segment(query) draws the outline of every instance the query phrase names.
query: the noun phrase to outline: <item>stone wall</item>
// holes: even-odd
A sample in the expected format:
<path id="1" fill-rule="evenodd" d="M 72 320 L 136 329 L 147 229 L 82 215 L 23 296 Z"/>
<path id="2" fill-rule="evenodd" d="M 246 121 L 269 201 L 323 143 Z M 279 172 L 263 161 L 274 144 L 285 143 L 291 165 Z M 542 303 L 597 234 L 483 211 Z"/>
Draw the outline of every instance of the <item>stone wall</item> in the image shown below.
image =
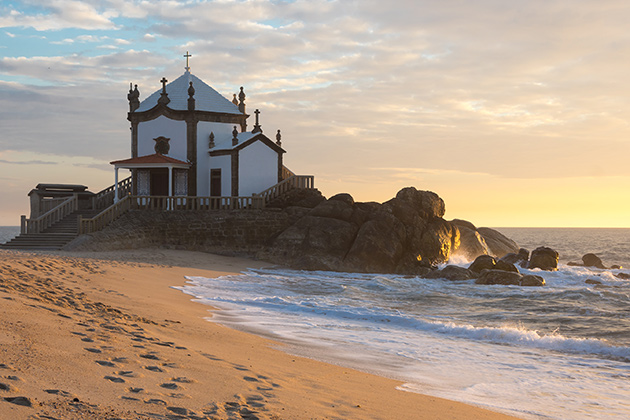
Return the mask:
<path id="1" fill-rule="evenodd" d="M 65 250 L 80 251 L 99 251 L 129 249 L 147 247 L 163 247 L 234 255 L 239 254 L 254 255 L 291 224 L 292 220 L 288 213 L 278 209 L 235 211 L 231 210 L 213 211 L 131 211 L 125 214 L 101 231 L 80 236 L 64 248 Z"/>

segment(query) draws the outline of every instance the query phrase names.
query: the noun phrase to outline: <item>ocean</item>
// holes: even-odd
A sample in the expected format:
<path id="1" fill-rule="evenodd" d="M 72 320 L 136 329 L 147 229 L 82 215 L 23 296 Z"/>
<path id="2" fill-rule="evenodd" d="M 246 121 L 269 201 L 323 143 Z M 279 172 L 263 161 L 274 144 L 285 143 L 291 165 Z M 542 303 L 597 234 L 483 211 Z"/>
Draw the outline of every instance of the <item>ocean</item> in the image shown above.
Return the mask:
<path id="1" fill-rule="evenodd" d="M 526 419 L 630 419 L 630 281 L 617 278 L 618 273 L 630 274 L 630 229 L 559 229 L 497 228 L 529 251 L 539 246 L 549 246 L 561 253 L 558 272 L 520 271 L 542 275 L 548 286 L 540 288 L 523 288 L 515 286 L 480 286 L 471 281 L 454 282 L 397 275 L 314 272 L 280 269 L 250 270 L 237 275 L 215 278 L 189 277 L 187 284 L 179 289 L 201 302 L 224 309 L 213 314 L 212 320 L 239 329 L 271 337 L 287 344 L 288 352 L 401 380 L 400 390 L 426 394 L 469 403 Z M 570 261 L 581 261 L 581 255 L 594 252 L 608 265 L 619 264 L 625 268 L 600 270 L 565 265 Z M 451 261 L 465 267 L 466 261 Z M 585 283 L 594 279 L 601 284 Z"/>
<path id="2" fill-rule="evenodd" d="M 5 243 L 9 241 L 13 238 L 19 235 L 20 231 L 20 227 L 18 226 L 0 226 L 0 244 Z"/>

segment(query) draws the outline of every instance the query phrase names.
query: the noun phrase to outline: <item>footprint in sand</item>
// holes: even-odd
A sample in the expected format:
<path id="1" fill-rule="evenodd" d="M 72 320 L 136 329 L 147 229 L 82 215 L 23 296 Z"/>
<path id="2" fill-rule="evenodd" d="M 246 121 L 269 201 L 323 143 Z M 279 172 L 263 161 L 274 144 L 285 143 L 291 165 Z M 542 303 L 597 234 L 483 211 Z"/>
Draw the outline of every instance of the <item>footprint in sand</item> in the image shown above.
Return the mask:
<path id="1" fill-rule="evenodd" d="M 0 382 L 0 391 L 12 392 L 16 392 L 17 390 L 17 388 L 9 384 L 7 384 Z"/>
<path id="2" fill-rule="evenodd" d="M 126 381 L 122 378 L 113 376 L 105 376 L 104 379 L 108 380 L 115 383 L 123 383 Z"/>
<path id="3" fill-rule="evenodd" d="M 109 367 L 116 367 L 116 365 L 110 361 L 97 360 L 96 363 L 102 366 Z"/>
<path id="4" fill-rule="evenodd" d="M 32 403 L 30 399 L 27 397 L 20 396 L 16 397 L 5 397 L 4 400 L 10 403 L 22 406 L 31 407 L 32 407 Z"/>
<path id="5" fill-rule="evenodd" d="M 132 393 L 140 393 L 144 391 L 144 389 L 142 388 L 141 388 L 132 387 L 128 388 L 128 391 Z"/>
<path id="6" fill-rule="evenodd" d="M 47 389 L 43 391 L 49 394 L 58 395 L 68 398 L 76 398 L 76 395 L 70 393 L 66 391 L 55 389 Z"/>
<path id="7" fill-rule="evenodd" d="M 103 352 L 99 349 L 93 348 L 85 348 L 86 351 L 93 353 L 101 353 Z"/>
<path id="8" fill-rule="evenodd" d="M 170 379 L 171 382 L 182 383 L 192 383 L 196 382 L 195 380 L 186 378 L 187 377 L 174 377 Z"/>
<path id="9" fill-rule="evenodd" d="M 147 404 L 151 404 L 162 405 L 166 406 L 167 404 L 166 402 L 160 399 L 148 399 L 150 400 L 145 400 L 146 405 Z"/>
<path id="10" fill-rule="evenodd" d="M 183 388 L 175 383 L 167 382 L 168 383 L 163 383 L 159 385 L 161 387 L 166 389 L 175 390 L 181 389 Z"/>
<path id="11" fill-rule="evenodd" d="M 156 372 L 160 373 L 165 372 L 164 370 L 157 366 L 144 366 L 144 369 L 154 372 Z"/>
<path id="12" fill-rule="evenodd" d="M 131 378 L 141 377 L 142 375 L 135 373 L 132 371 L 120 371 L 116 372 L 116 376 L 117 375 L 126 377 Z"/>
<path id="13" fill-rule="evenodd" d="M 166 409 L 178 415 L 183 416 L 187 416 L 189 417 L 196 416 L 196 413 L 193 411 L 182 407 L 168 406 L 170 407 L 166 407 Z"/>
<path id="14" fill-rule="evenodd" d="M 159 357 L 154 354 L 150 353 L 146 354 L 141 354 L 138 356 L 145 359 L 154 360 L 160 360 Z"/>

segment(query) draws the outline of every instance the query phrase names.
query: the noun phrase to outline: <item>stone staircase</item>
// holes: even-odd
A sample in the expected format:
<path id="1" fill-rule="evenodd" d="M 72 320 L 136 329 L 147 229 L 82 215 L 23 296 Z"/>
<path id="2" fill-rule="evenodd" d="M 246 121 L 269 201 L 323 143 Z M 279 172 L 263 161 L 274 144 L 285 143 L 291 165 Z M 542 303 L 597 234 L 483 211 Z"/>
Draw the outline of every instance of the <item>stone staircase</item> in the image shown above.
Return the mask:
<path id="1" fill-rule="evenodd" d="M 77 210 L 50 226 L 41 233 L 33 233 L 21 234 L 5 244 L 0 244 L 0 248 L 5 249 L 40 250 L 59 250 L 78 236 L 78 217 L 91 218 L 98 214 L 100 210 Z"/>

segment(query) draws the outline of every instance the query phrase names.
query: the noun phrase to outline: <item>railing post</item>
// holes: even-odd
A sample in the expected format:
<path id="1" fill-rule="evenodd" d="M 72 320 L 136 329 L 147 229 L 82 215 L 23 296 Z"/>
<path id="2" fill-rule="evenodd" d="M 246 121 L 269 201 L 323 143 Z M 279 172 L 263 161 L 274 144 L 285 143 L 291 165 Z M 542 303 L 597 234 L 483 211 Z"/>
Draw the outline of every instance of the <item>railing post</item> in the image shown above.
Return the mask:
<path id="1" fill-rule="evenodd" d="M 26 234 L 26 217 L 25 215 L 21 215 L 21 226 L 20 233 L 22 234 Z"/>

